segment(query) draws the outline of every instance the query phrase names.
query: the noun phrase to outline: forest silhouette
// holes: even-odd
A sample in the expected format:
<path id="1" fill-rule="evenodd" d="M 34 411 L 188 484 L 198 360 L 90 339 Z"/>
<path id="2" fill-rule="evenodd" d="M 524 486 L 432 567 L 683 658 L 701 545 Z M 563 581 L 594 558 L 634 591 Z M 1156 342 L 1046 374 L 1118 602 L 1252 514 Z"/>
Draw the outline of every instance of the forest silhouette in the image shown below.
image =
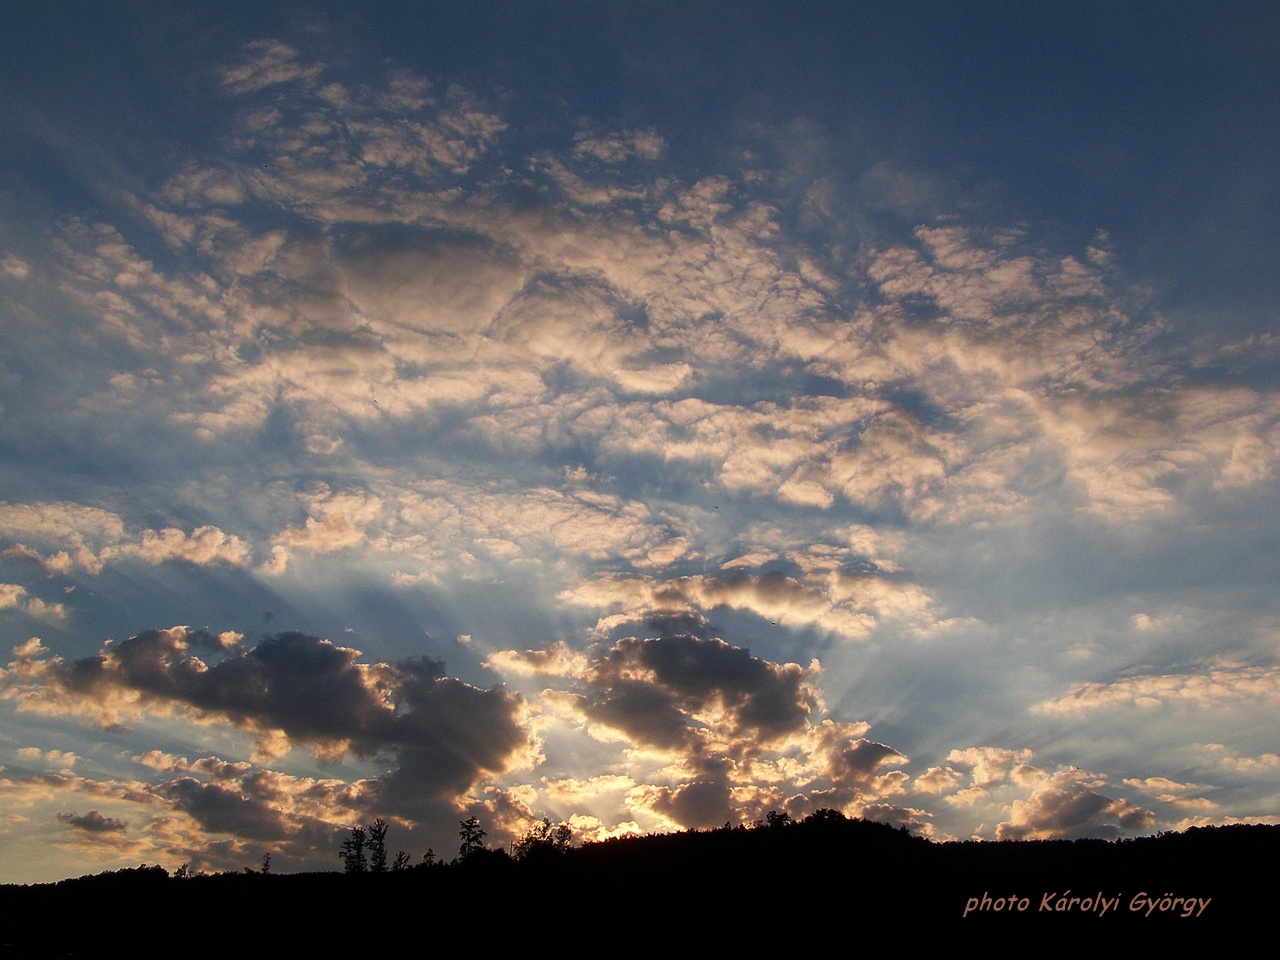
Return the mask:
<path id="1" fill-rule="evenodd" d="M 509 849 L 487 847 L 479 820 L 461 822 L 459 855 L 446 862 L 430 852 L 415 864 L 402 852 L 389 862 L 386 821 L 351 829 L 339 852 L 342 871 L 292 874 L 272 873 L 269 856 L 256 869 L 207 875 L 146 865 L 54 883 L 0 886 L 0 916 L 4 917 L 3 957 L 97 956 L 119 948 L 134 956 L 268 956 L 311 948 L 324 956 L 392 949 L 421 953 L 430 946 L 520 943 L 547 937 L 584 946 L 614 938 L 629 945 L 754 944 L 762 929 L 791 931 L 809 947 L 859 944 L 872 929 L 913 930 L 902 922 L 986 936 L 1004 929 L 1086 932 L 1181 940 L 1260 924 L 1269 916 L 1276 887 L 1267 869 L 1280 853 L 1280 826 L 1250 825 L 1207 827 L 1120 841 L 1076 840 L 935 843 L 892 826 L 821 809 L 798 821 L 777 812 L 752 825 L 622 838 L 574 846 L 569 828 L 543 819 Z"/>

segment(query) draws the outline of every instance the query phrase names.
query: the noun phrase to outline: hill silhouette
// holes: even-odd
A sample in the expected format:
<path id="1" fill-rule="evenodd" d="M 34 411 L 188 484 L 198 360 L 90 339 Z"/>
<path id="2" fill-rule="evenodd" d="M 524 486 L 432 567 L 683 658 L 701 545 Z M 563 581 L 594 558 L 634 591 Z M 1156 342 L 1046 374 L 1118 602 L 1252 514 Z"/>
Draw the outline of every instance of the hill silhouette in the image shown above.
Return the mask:
<path id="1" fill-rule="evenodd" d="M 762 937 L 802 948 L 863 944 L 873 932 L 938 931 L 988 938 L 1007 930 L 1185 940 L 1261 925 L 1274 900 L 1275 882 L 1265 879 L 1280 850 L 1280 826 L 1205 827 L 1125 841 L 1080 840 L 934 843 L 890 826 L 820 810 L 802 821 L 616 839 L 569 849 L 533 846 L 516 859 L 503 850 L 474 849 L 460 860 L 381 873 L 221 874 L 179 878 L 157 866 L 133 868 L 49 884 L 0 886 L 0 914 L 4 919 L 4 957 L 97 956 L 120 949 L 134 956 L 267 956 L 313 949 L 321 956 L 521 944 L 552 938 L 566 945 L 759 945 Z"/>

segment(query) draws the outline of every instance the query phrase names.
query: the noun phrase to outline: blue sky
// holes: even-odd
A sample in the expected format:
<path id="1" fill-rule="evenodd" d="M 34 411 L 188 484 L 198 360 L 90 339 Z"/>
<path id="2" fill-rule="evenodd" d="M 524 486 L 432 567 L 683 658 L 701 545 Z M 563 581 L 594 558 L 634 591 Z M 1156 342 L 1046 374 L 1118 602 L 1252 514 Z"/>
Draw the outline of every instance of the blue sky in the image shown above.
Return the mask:
<path id="1" fill-rule="evenodd" d="M 271 851 L 276 869 L 334 867 L 343 830 L 384 815 L 393 847 L 450 853 L 468 815 L 503 843 L 543 817 L 571 822 L 580 838 L 708 826 L 830 806 L 943 838 L 1116 836 L 1279 816 L 1276 513 L 1280 420 L 1276 378 L 1276 14 L 1268 5 L 952 4 L 462 4 L 334 4 L 270 5 L 236 20 L 201 4 L 6 9 L 0 87 L 0 631 L 0 879 L 29 882 L 141 862 L 233 870 Z"/>

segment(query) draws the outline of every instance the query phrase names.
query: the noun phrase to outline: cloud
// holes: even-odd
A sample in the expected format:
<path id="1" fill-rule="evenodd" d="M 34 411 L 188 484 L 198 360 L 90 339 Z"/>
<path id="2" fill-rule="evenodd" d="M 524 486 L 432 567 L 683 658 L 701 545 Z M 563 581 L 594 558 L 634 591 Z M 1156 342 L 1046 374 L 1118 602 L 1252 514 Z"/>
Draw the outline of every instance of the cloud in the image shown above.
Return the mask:
<path id="1" fill-rule="evenodd" d="M 542 693 L 543 707 L 584 728 L 600 743 L 620 745 L 630 774 L 624 779 L 547 781 L 549 794 L 562 802 L 586 800 L 596 814 L 611 806 L 624 818 L 639 811 L 652 828 L 703 826 L 760 819 L 767 810 L 789 806 L 801 812 L 813 804 L 849 808 L 900 792 L 909 775 L 889 768 L 908 762 L 902 753 L 864 737 L 869 725 L 834 721 L 827 717 L 815 682 L 819 667 L 772 663 L 717 638 L 705 636 L 707 621 L 694 614 L 654 611 L 644 622 L 658 636 L 622 637 L 581 657 L 559 644 L 541 650 L 507 651 L 489 661 L 493 667 L 554 682 L 556 687 Z M 624 790 L 623 806 L 590 798 Z M 556 728 L 549 720 L 547 736 Z"/>
<path id="2" fill-rule="evenodd" d="M 326 553 L 354 546 L 364 540 L 362 529 L 377 513 L 381 505 L 377 498 L 364 499 L 357 493 L 347 493 L 329 497 L 315 498 L 313 505 L 321 515 L 320 520 L 309 516 L 302 527 L 287 528 L 275 537 L 275 545 L 318 553 Z"/>
<path id="3" fill-rule="evenodd" d="M 1013 770 L 1035 769 L 1028 766 L 1035 755 L 1030 749 L 1016 750 L 987 747 L 977 747 L 962 749 L 953 749 L 948 756 L 948 764 L 969 768 L 973 784 L 977 787 L 988 787 L 1005 780 Z"/>
<path id="4" fill-rule="evenodd" d="M 1032 708 L 1033 712 L 1046 715 L 1067 715 L 1093 710 L 1126 707 L 1152 708 L 1179 705 L 1213 708 L 1261 702 L 1280 695 L 1280 669 L 1268 666 L 1250 666 L 1224 661 L 1219 661 L 1194 673 L 1143 675 L 1107 682 L 1094 682 L 1083 684 L 1061 697 L 1043 702 Z"/>
<path id="5" fill-rule="evenodd" d="M 37 597 L 28 596 L 26 588 L 13 584 L 0 583 L 0 610 L 9 609 L 19 609 L 31 616 L 65 621 L 67 615 L 65 605 L 58 603 L 49 603 Z"/>
<path id="6" fill-rule="evenodd" d="M 188 765 L 186 758 L 164 753 L 157 749 L 151 749 L 140 755 L 136 755 L 132 759 L 136 762 L 155 769 L 165 771 L 182 771 L 187 769 Z"/>
<path id="7" fill-rule="evenodd" d="M 951 521 L 1024 509 L 1045 496 L 1044 470 L 1057 468 L 1059 494 L 1111 519 L 1141 520 L 1179 505 L 1174 481 L 1202 479 L 1223 495 L 1267 483 L 1280 450 L 1275 398 L 1253 390 L 1179 385 L 1140 356 L 1154 332 L 1132 324 L 1101 268 L 1071 256 L 1050 256 L 1022 230 L 979 229 L 943 221 L 918 225 L 909 240 L 869 249 L 862 268 L 878 297 L 859 303 L 781 235 L 781 214 L 752 184 L 722 177 L 618 186 L 603 170 L 605 200 L 520 209 L 500 185 L 460 187 L 456 179 L 497 143 L 506 126 L 466 91 L 395 70 L 371 86 L 298 84 L 292 95 L 308 109 L 245 108 L 229 161 L 173 175 L 155 203 L 232 205 L 247 195 L 314 221 L 324 238 L 254 230 L 224 211 L 197 214 L 190 229 L 235 284 L 180 270 L 166 276 L 109 227 L 82 230 L 69 245 L 87 304 L 132 343 L 184 369 L 168 382 L 174 420 L 211 439 L 228 430 L 255 428 L 281 403 L 311 451 L 331 455 L 383 415 L 402 421 L 450 407 L 458 431 L 512 450 L 582 443 L 603 459 L 648 456 L 714 477 L 731 494 L 758 494 L 795 508 L 829 510 L 838 504 Z M 227 88 L 251 99 L 270 87 L 314 76 L 295 49 L 261 40 L 225 76 Z M 660 155 L 661 137 L 655 131 L 578 131 L 558 169 Z M 720 389 L 728 371 L 749 371 L 767 381 L 813 374 L 839 382 L 842 395 L 800 394 L 783 403 Z M 292 539 L 307 548 L 359 542 L 338 516 L 279 532 L 278 571 Z M 262 149 L 279 155 L 268 170 L 246 158 Z M 374 173 L 404 170 L 408 183 Z"/>
<path id="8" fill-rule="evenodd" d="M 911 778 L 906 771 L 884 769 L 905 764 L 909 758 L 890 746 L 859 736 L 867 729 L 865 724 L 853 726 L 827 720 L 815 729 L 812 757 L 820 772 L 832 785 L 828 788 L 810 789 L 815 804 L 840 808 L 854 815 L 869 801 L 875 801 L 902 793 Z"/>
<path id="9" fill-rule="evenodd" d="M 594 134 L 582 131 L 575 135 L 573 153 L 578 156 L 589 156 L 603 163 L 616 164 L 635 157 L 645 160 L 659 160 L 667 149 L 667 141 L 651 127 L 641 130 Z"/>
<path id="10" fill-rule="evenodd" d="M 13 255 L 8 255 L 0 259 L 0 272 L 9 278 L 16 280 L 25 280 L 30 272 L 30 264 L 21 258 Z"/>
<path id="11" fill-rule="evenodd" d="M 884 802 L 860 803 L 854 807 L 855 815 L 868 820 L 890 824 L 894 826 L 907 829 L 917 836 L 933 837 L 935 833 L 935 826 L 930 820 L 932 813 L 922 809 Z"/>
<path id="12" fill-rule="evenodd" d="M 927 769 L 925 773 L 918 776 L 913 785 L 915 791 L 922 793 L 935 794 L 947 791 L 958 784 L 962 778 L 962 774 L 950 767 L 942 767 L 934 766 Z"/>
<path id="13" fill-rule="evenodd" d="M 22 544 L 18 543 L 6 548 L 0 552 L 0 558 L 7 559 L 17 559 L 33 563 L 40 565 L 44 562 L 38 553 Z"/>
<path id="14" fill-rule="evenodd" d="M 22 598 L 26 593 L 26 589 L 19 585 L 9 584 L 0 584 L 0 609 L 17 608 Z"/>
<path id="15" fill-rule="evenodd" d="M 199 565 L 220 562 L 235 566 L 247 564 L 250 559 L 250 547 L 237 536 L 229 536 L 215 526 L 205 525 L 194 529 L 189 535 L 176 528 L 166 528 L 160 531 L 144 530 L 138 544 L 121 547 L 120 554 L 137 556 L 153 565 L 172 560 L 181 560 Z"/>
<path id="16" fill-rule="evenodd" d="M 486 691 L 440 675 L 440 665 L 423 659 L 396 664 L 359 664 L 359 652 L 299 633 L 280 634 L 243 651 L 226 653 L 211 666 L 189 653 L 193 646 L 222 649 L 216 642 L 199 643 L 200 633 L 181 627 L 147 632 L 104 648 L 101 655 L 70 662 L 47 655 L 37 639 L 15 648 L 15 659 L 1 678 L 3 697 L 16 700 L 20 709 L 55 715 L 80 712 L 109 727 L 126 717 L 179 710 L 198 721 L 228 721 L 255 734 L 264 756 L 279 755 L 294 741 L 310 746 L 322 761 L 334 761 L 348 751 L 368 758 L 383 752 L 395 757 L 398 764 L 377 786 L 390 812 L 412 809 L 429 800 L 442 801 L 465 793 L 477 780 L 529 763 L 534 755 L 522 699 L 495 687 Z M 222 802 L 217 794 L 179 784 L 170 793 L 192 804 Z M 149 755 L 150 766 L 163 758 Z"/>
<path id="17" fill-rule="evenodd" d="M 58 768 L 67 769 L 72 767 L 77 760 L 81 758 L 71 751 L 48 750 L 43 752 L 36 747 L 25 747 L 18 750 L 17 754 L 21 759 L 36 761 L 42 760 L 49 765 Z"/>
<path id="18" fill-rule="evenodd" d="M 643 502 L 588 490 L 564 491 L 535 485 L 517 493 L 463 483 L 430 482 L 386 491 L 383 500 L 395 503 L 395 513 L 380 517 L 376 531 L 369 536 L 371 550 L 394 556 L 403 567 L 415 562 L 431 572 L 487 561 L 502 565 L 513 561 L 540 562 L 549 559 L 599 561 L 616 556 L 640 565 L 657 566 L 678 541 L 682 525 L 676 517 L 655 517 Z"/>
<path id="19" fill-rule="evenodd" d="M 572 808 L 606 793 L 617 792 L 624 792 L 635 785 L 634 781 L 628 776 L 616 774 L 602 774 L 583 779 L 569 778 L 554 780 L 543 778 L 541 791 L 551 800 Z"/>
<path id="20" fill-rule="evenodd" d="M 1126 786 L 1153 792 L 1172 793 L 1179 793 L 1193 791 L 1198 791 L 1206 789 L 1205 785 L 1181 783 L 1164 777 L 1151 777 L 1143 779 L 1130 778 L 1123 781 Z"/>
<path id="21" fill-rule="evenodd" d="M 120 542 L 124 537 L 124 522 L 117 514 L 97 508 L 66 502 L 8 503 L 0 502 L 0 532 L 10 539 L 67 549 L 80 565 L 92 572 L 101 571 L 102 562 L 97 555 L 97 551 Z"/>
<path id="22" fill-rule="evenodd" d="M 407 352 L 419 338 L 441 335 L 463 336 L 483 332 L 526 284 L 526 273 L 513 250 L 503 248 L 482 235 L 469 235 L 455 231 L 408 234 L 388 231 L 385 237 L 372 229 L 348 242 L 340 257 L 345 290 L 360 314 L 378 324 L 388 348 L 409 360 Z"/>
<path id="23" fill-rule="evenodd" d="M 97 803 L 109 802 L 129 817 L 108 816 L 93 808 L 87 815 L 59 812 L 56 819 L 72 828 L 73 840 L 53 839 L 60 847 L 73 851 L 84 862 L 110 864 L 113 857 L 192 863 L 193 869 L 239 869 L 246 857 L 258 858 L 262 843 L 279 855 L 276 865 L 289 868 L 330 863 L 344 827 L 368 817 L 369 782 L 297 777 L 243 763 L 233 763 L 209 756 L 190 763 L 152 751 L 135 759 L 158 771 L 186 771 L 186 775 L 157 783 L 90 779 L 62 773 L 0 781 L 0 793 L 10 807 L 30 807 L 52 801 L 64 806 L 69 796 Z M 396 819 L 397 827 L 410 827 L 410 822 Z M 246 840 L 258 847 L 258 853 L 246 848 Z"/>
<path id="24" fill-rule="evenodd" d="M 154 565 L 174 561 L 183 561 L 199 565 L 218 563 L 236 566 L 247 564 L 251 557 L 251 547 L 245 541 L 212 525 L 197 526 L 189 535 L 178 528 L 144 529 L 135 535 L 129 534 L 122 518 L 115 512 L 68 502 L 44 502 L 13 504 L 0 502 L 0 531 L 9 537 L 35 543 L 52 552 L 42 559 L 39 553 L 21 542 L 5 550 L 5 554 L 39 561 L 49 572 L 68 573 L 75 564 L 93 575 L 100 573 L 106 563 L 132 556 Z"/>
<path id="25" fill-rule="evenodd" d="M 1220 762 L 1225 766 L 1240 772 L 1252 775 L 1274 776 L 1280 773 L 1280 754 L 1272 753 L 1265 753 L 1257 757 L 1223 757 Z"/>
<path id="26" fill-rule="evenodd" d="M 647 785 L 635 788 L 628 795 L 629 802 L 656 815 L 672 827 L 690 829 L 714 827 L 738 818 L 737 812 L 731 809 L 729 787 L 724 782 L 708 781 L 690 781 L 675 788 Z"/>
<path id="27" fill-rule="evenodd" d="M 1150 828 L 1155 822 L 1155 813 L 1123 799 L 1114 800 L 1097 793 L 1068 773 L 1059 773 L 1047 779 L 1037 787 L 1027 799 L 1014 801 L 1010 820 L 1000 823 L 996 831 L 997 840 L 1050 839 L 1092 837 L 1114 838 L 1122 833 L 1136 833 Z"/>
<path id="28" fill-rule="evenodd" d="M 664 579 L 617 576 L 595 578 L 561 594 L 560 599 L 571 603 L 617 609 L 631 616 L 644 609 L 674 611 L 725 608 L 748 610 L 774 622 L 792 625 L 811 625 L 851 639 L 865 638 L 882 619 L 895 618 L 928 622 L 930 601 L 918 585 L 898 579 L 890 579 L 865 570 L 850 570 L 828 560 L 812 564 L 804 580 L 776 572 L 753 574 L 735 572 L 719 576 L 701 575 Z"/>
<path id="29" fill-rule="evenodd" d="M 322 69 L 318 66 L 308 66 L 298 62 L 299 52 L 288 45 L 275 40 L 256 40 L 245 45 L 245 54 L 241 62 L 235 66 L 224 69 L 222 73 L 222 82 L 231 92 L 241 94 L 255 92 L 266 87 L 315 77 Z"/>
<path id="30" fill-rule="evenodd" d="M 1144 779 L 1128 778 L 1123 780 L 1124 785 L 1141 790 L 1161 801 L 1183 810 L 1211 810 L 1217 808 L 1217 803 L 1205 797 L 1184 796 L 1192 792 L 1203 792 L 1214 788 L 1203 784 L 1190 784 L 1177 782 L 1164 777 L 1152 777 Z"/>
<path id="31" fill-rule="evenodd" d="M 82 816 L 75 813 L 58 813 L 57 819 L 75 829 L 90 833 L 107 833 L 124 832 L 128 825 L 123 821 L 103 816 L 97 809 L 92 809 Z"/>
<path id="32" fill-rule="evenodd" d="M 750 656 L 748 652 L 717 639 L 701 639 L 690 635 L 645 639 L 624 638 L 593 662 L 582 679 L 596 692 L 581 710 L 590 721 L 623 731 L 631 738 L 661 748 L 688 747 L 694 734 L 688 719 L 715 716 L 717 730 L 732 738 L 767 744 L 804 728 L 817 701 L 810 674 L 795 664 L 777 665 Z"/>
<path id="33" fill-rule="evenodd" d="M 970 821 L 997 819 L 995 839 L 1047 839 L 1091 837 L 1114 837 L 1148 831 L 1156 822 L 1156 814 L 1125 799 L 1114 799 L 1099 791 L 1109 790 L 1105 778 L 1073 766 L 1047 770 L 1032 763 L 1035 757 L 1032 750 L 985 747 L 950 750 L 947 768 L 933 767 L 914 781 L 913 790 L 918 794 L 941 795 L 944 802 L 953 809 L 970 811 Z M 1155 777 L 1142 781 L 1127 779 L 1125 784 L 1136 789 L 1164 791 L 1158 799 L 1176 806 L 1202 806 L 1205 801 L 1189 801 L 1171 792 L 1203 788 Z M 964 781 L 967 770 L 970 786 L 956 790 Z"/>
<path id="34" fill-rule="evenodd" d="M 539 650 L 500 650 L 490 654 L 484 665 L 503 674 L 526 676 L 538 676 L 583 677 L 589 668 L 589 660 L 585 653 L 572 650 L 567 644 L 557 642 Z"/>
<path id="35" fill-rule="evenodd" d="M 288 821 L 278 808 L 271 804 L 246 796 L 238 789 L 217 784 L 204 783 L 185 776 L 162 785 L 156 792 L 173 801 L 175 808 L 192 816 L 202 829 L 210 832 L 231 834 L 261 841 L 275 841 L 287 836 L 290 831 Z"/>
<path id="36" fill-rule="evenodd" d="M 157 784 L 150 789 L 178 817 L 187 816 L 200 831 L 262 841 L 292 857 L 305 857 L 315 851 L 331 856 L 342 826 L 364 816 L 367 783 L 293 776 L 243 763 L 229 763 L 210 756 L 190 765 L 192 773 L 210 778 L 210 783 L 193 776 L 183 776 Z"/>

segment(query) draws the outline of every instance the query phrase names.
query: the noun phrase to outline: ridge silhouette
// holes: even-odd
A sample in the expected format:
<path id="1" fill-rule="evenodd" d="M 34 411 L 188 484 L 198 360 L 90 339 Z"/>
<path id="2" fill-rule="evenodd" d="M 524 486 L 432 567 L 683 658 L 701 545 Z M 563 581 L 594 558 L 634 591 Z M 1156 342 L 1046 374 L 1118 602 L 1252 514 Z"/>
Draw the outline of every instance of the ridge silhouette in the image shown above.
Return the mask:
<path id="1" fill-rule="evenodd" d="M 496 944 L 536 936 L 544 918 L 566 942 L 652 944 L 689 941 L 752 944 L 762 923 L 796 925 L 806 944 L 839 945 L 864 927 L 926 923 L 932 928 L 989 937 L 999 929 L 1087 932 L 1184 941 L 1263 923 L 1270 914 L 1275 885 L 1263 877 L 1280 852 L 1280 826 L 1246 825 L 1202 828 L 1122 841 L 1074 840 L 935 843 L 887 825 L 821 810 L 796 822 L 778 815 L 762 824 L 612 839 L 573 847 L 558 841 L 548 820 L 514 845 L 518 855 L 476 844 L 452 863 L 429 862 L 382 872 L 280 874 L 271 870 L 174 877 L 160 866 L 142 866 L 48 884 L 0 886 L 0 916 L 5 917 L 0 957 L 96 956 L 109 949 L 127 950 L 131 956 L 225 956 L 228 950 L 255 957 L 315 948 L 322 955 L 379 947 L 419 951 L 461 917 Z M 1204 906 L 1197 915 L 1184 916 L 1186 899 Z M 463 827 L 475 838 L 480 824 L 464 822 Z"/>

